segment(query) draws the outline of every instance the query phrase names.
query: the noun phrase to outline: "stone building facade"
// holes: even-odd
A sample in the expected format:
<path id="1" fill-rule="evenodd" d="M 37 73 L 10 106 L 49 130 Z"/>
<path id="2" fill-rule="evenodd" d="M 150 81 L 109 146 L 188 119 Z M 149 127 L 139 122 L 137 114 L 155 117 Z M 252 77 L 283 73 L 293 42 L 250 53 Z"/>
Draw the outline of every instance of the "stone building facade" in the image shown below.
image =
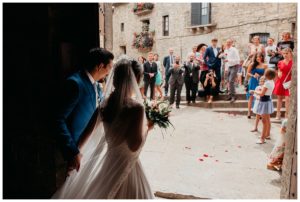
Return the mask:
<path id="1" fill-rule="evenodd" d="M 197 4 L 187 3 L 156 3 L 151 11 L 138 14 L 134 13 L 133 8 L 137 5 L 133 3 L 114 4 L 113 21 L 113 52 L 117 57 L 124 53 L 132 57 L 136 58 L 140 55 L 146 56 L 148 51 L 140 51 L 132 47 L 134 35 L 134 32 L 141 32 L 144 23 L 149 23 L 149 31 L 153 33 L 154 43 L 152 48 L 152 52 L 158 53 L 161 57 L 167 55 L 169 47 L 173 47 L 175 54 L 181 56 L 184 60 L 190 51 L 191 52 L 193 46 L 203 43 L 210 44 L 211 37 L 218 37 L 220 46 L 228 38 L 232 38 L 235 42 L 235 46 L 239 49 L 241 58 L 244 58 L 251 36 L 258 34 L 265 39 L 269 36 L 275 38 L 276 43 L 280 40 L 282 31 L 290 31 L 293 35 L 296 30 L 297 3 L 208 3 L 206 12 L 200 11 L 205 14 L 209 11 L 209 20 L 205 23 L 193 23 L 194 7 Z M 168 36 L 163 27 L 165 21 L 164 16 L 168 16 Z"/>

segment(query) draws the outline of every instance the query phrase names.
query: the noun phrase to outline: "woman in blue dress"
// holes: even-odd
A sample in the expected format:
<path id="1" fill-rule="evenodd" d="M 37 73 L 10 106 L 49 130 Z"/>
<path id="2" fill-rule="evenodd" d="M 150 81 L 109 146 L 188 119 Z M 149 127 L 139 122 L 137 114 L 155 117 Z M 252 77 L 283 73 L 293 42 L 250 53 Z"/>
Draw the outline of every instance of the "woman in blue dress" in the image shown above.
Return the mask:
<path id="1" fill-rule="evenodd" d="M 156 76 L 155 80 L 156 78 L 155 85 L 155 91 L 159 93 L 159 96 L 161 100 L 165 100 L 164 99 L 161 87 L 162 83 L 163 79 L 162 81 L 163 69 L 159 60 L 159 56 L 156 52 L 156 54 L 154 54 L 154 58 L 155 62 L 157 65 L 158 72 L 157 72 Z"/>
<path id="2" fill-rule="evenodd" d="M 247 75 L 250 77 L 248 86 L 248 90 L 246 95 L 248 100 L 248 112 L 247 116 L 249 120 L 251 117 L 251 110 L 253 103 L 253 95 L 249 94 L 250 90 L 255 90 L 255 89 L 259 84 L 259 80 L 261 76 L 263 76 L 265 71 L 268 67 L 268 65 L 266 64 L 264 64 L 264 57 L 262 53 L 261 52 L 257 52 L 253 58 L 253 62 L 251 63 L 247 69 Z"/>

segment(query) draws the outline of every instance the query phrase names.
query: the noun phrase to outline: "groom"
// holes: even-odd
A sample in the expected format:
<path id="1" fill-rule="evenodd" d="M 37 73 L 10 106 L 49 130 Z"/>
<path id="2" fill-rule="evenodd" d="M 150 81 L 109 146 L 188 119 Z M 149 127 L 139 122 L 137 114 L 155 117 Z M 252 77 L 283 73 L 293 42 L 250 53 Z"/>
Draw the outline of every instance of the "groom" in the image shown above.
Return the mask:
<path id="1" fill-rule="evenodd" d="M 109 73 L 112 67 L 112 62 L 114 58 L 112 53 L 102 48 L 95 48 L 90 50 L 87 60 L 87 63 L 83 70 L 72 75 L 67 79 L 63 95 L 55 122 L 55 126 L 57 138 L 57 141 L 62 151 L 63 156 L 66 161 L 68 161 L 68 172 L 69 172 L 75 169 L 78 171 L 80 167 L 81 154 L 78 148 L 78 142 L 84 130 L 87 126 L 102 98 L 102 93 L 98 81 L 106 77 Z"/>

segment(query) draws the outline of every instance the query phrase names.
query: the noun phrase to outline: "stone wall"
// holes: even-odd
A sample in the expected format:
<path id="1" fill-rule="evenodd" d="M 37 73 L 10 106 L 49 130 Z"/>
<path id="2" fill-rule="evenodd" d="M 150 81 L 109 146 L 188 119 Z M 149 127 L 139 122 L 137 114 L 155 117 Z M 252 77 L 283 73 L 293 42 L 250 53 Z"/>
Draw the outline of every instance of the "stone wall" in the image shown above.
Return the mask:
<path id="1" fill-rule="evenodd" d="M 147 53 L 140 52 L 133 48 L 132 49 L 133 33 L 142 31 L 142 20 L 150 19 L 150 31 L 156 31 L 154 36 L 155 42 L 152 51 L 157 53 L 161 56 L 168 54 L 168 48 L 173 47 L 176 54 L 186 59 L 187 54 L 191 51 L 193 45 L 197 45 L 203 42 L 209 44 L 212 37 L 218 37 L 220 44 L 230 37 L 234 39 L 236 47 L 240 50 L 241 56 L 243 58 L 249 39 L 250 34 L 255 33 L 270 33 L 270 36 L 275 38 L 276 42 L 280 39 L 280 33 L 285 30 L 292 31 L 292 23 L 296 23 L 297 3 L 211 3 L 212 13 L 211 17 L 212 24 L 216 24 L 210 31 L 187 28 L 190 27 L 191 3 L 156 3 L 151 13 L 141 16 L 135 15 L 132 11 L 134 4 L 120 4 L 115 6 L 113 16 L 113 51 L 117 57 L 122 53 L 120 46 L 126 46 L 127 51 L 127 55 L 137 58 L 140 54 L 146 56 Z M 169 15 L 169 36 L 162 36 L 162 16 Z M 124 32 L 121 32 L 121 23 L 125 24 Z"/>

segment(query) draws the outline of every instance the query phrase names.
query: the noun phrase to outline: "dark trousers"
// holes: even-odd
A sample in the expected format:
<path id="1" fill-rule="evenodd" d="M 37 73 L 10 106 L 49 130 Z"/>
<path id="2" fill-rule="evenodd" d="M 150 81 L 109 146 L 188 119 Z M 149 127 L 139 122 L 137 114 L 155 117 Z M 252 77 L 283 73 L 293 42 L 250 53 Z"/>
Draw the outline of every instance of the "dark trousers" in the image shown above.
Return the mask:
<path id="1" fill-rule="evenodd" d="M 165 76 L 165 87 L 164 85 L 165 91 L 166 96 L 168 94 L 169 86 L 169 80 L 170 76 Z"/>
<path id="2" fill-rule="evenodd" d="M 153 101 L 155 92 L 154 90 L 155 88 L 155 77 L 153 77 L 153 78 L 149 80 L 145 80 L 144 83 L 144 94 L 147 98 L 147 93 L 149 85 L 150 87 L 150 99 L 152 99 Z"/>
<path id="3" fill-rule="evenodd" d="M 204 86 L 205 95 L 208 96 L 214 96 L 218 95 L 218 89 L 216 85 L 214 88 L 210 85 L 212 84 L 207 85 L 205 88 Z"/>
<path id="4" fill-rule="evenodd" d="M 215 69 L 216 78 L 217 78 L 220 83 L 221 79 L 221 68 L 219 67 Z"/>
<path id="5" fill-rule="evenodd" d="M 170 85 L 170 104 L 172 105 L 174 103 L 175 97 L 175 92 L 176 94 L 176 106 L 179 106 L 181 98 L 181 94 L 182 86 L 184 85 L 177 83 L 179 82 L 174 83 L 176 84 Z"/>
<path id="6" fill-rule="evenodd" d="M 186 92 L 186 100 L 189 101 L 194 101 L 196 100 L 196 96 L 198 89 L 198 83 L 194 83 L 192 79 L 192 78 L 185 80 Z"/>
<path id="7" fill-rule="evenodd" d="M 200 76 L 200 81 L 202 85 L 203 86 L 204 86 L 205 78 L 206 80 L 206 75 L 208 72 L 208 70 L 202 70 Z"/>

